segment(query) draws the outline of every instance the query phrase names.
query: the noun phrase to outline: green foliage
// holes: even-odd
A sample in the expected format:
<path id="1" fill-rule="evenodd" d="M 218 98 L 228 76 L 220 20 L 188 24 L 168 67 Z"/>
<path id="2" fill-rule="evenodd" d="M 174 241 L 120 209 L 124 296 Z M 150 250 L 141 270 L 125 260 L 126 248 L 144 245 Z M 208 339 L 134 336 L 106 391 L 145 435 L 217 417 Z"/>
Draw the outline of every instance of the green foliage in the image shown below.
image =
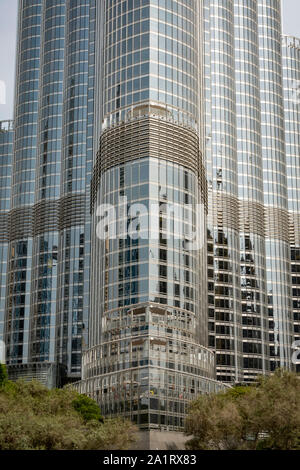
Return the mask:
<path id="1" fill-rule="evenodd" d="M 0 387 L 1 387 L 7 382 L 8 378 L 7 370 L 5 365 L 1 363 L 0 364 Z"/>
<path id="2" fill-rule="evenodd" d="M 186 434 L 193 437 L 187 442 L 187 448 L 191 449 L 232 450 L 244 449 L 257 450 L 265 449 L 278 450 L 287 450 L 300 449 L 300 381 L 298 375 L 287 371 L 278 370 L 271 376 L 258 378 L 257 383 L 248 387 L 235 387 L 225 392 L 217 395 L 201 396 L 191 404 L 186 422 Z"/>
<path id="3" fill-rule="evenodd" d="M 78 396 L 73 402 L 73 406 L 76 411 L 81 414 L 83 418 L 86 422 L 89 421 L 94 420 L 99 421 L 103 421 L 99 407 L 95 401 L 85 395 L 78 395 Z"/>
<path id="4" fill-rule="evenodd" d="M 136 429 L 132 423 L 120 419 L 112 420 L 102 420 L 98 405 L 92 400 L 70 389 L 59 389 L 49 390 L 39 383 L 34 381 L 29 383 L 19 381 L 15 383 L 8 381 L 0 389 L 0 450 L 80 450 L 85 449 L 102 450 L 123 450 L 128 448 L 135 440 Z"/>
<path id="5" fill-rule="evenodd" d="M 226 396 L 229 396 L 235 399 L 235 398 L 238 399 L 242 396 L 247 395 L 245 394 L 250 393 L 250 388 L 246 386 L 234 386 L 226 391 Z"/>

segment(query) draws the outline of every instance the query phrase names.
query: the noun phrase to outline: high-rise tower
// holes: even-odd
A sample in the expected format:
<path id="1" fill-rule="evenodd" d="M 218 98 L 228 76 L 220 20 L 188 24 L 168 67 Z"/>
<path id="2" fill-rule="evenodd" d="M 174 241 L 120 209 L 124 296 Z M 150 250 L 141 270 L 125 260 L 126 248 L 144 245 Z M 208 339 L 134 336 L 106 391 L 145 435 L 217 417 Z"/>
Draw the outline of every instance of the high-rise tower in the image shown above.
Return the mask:
<path id="1" fill-rule="evenodd" d="M 234 5 L 232 0 L 204 0 L 205 88 L 206 154 L 208 177 L 209 207 L 208 227 L 209 267 L 209 314 L 210 346 L 216 349 L 217 374 L 218 380 L 238 382 L 242 380 L 242 322 L 239 249 L 238 196 L 236 117 L 234 34 Z"/>
<path id="2" fill-rule="evenodd" d="M 57 0 L 20 0 L 14 130 L 1 128 L 2 179 L 0 216 L 5 228 L 1 240 L 1 291 L 0 338 L 4 337 L 10 377 L 36 376 L 52 386 L 80 378 L 83 348 L 84 380 L 79 387 L 97 399 L 106 415 L 124 413 L 145 428 L 164 426 L 181 430 L 187 402 L 199 392 L 219 388 L 214 381 L 214 354 L 218 381 L 249 382 L 279 366 L 291 367 L 292 337 L 299 338 L 299 87 L 299 44 L 296 38 L 281 38 L 280 0 Z M 197 250 L 191 243 L 191 236 L 199 233 Z M 11 180 L 8 153 L 12 152 L 12 175 Z"/>
<path id="3" fill-rule="evenodd" d="M 12 194 L 11 203 L 7 287 L 5 323 L 5 331 L 6 355 L 8 364 L 29 363 L 29 340 L 31 276 L 33 241 L 33 210 L 35 185 L 37 150 L 38 98 L 40 80 L 41 0 L 35 0 L 31 2 L 24 0 L 19 7 L 15 105 L 15 123 L 13 169 Z"/>
<path id="4" fill-rule="evenodd" d="M 286 158 L 287 177 L 288 197 L 289 219 L 289 230 L 291 254 L 292 299 L 293 305 L 292 305 L 294 325 L 294 340 L 300 341 L 300 39 L 295 37 L 287 36 L 283 36 L 282 43 L 283 76 L 284 96 L 285 126 Z M 296 368 L 299 372 L 299 363 Z"/>
<path id="5" fill-rule="evenodd" d="M 56 362 L 67 365 L 69 378 L 75 378 L 81 375 L 81 357 L 82 345 L 87 342 L 87 333 L 88 321 L 87 314 L 83 314 L 84 306 L 83 294 L 84 290 L 84 283 L 87 279 L 87 274 L 85 270 L 85 224 L 90 215 L 86 211 L 88 179 L 87 174 L 87 118 L 89 46 L 90 0 L 66 0 L 65 33 L 65 56 L 61 154 L 61 183 L 59 223 L 60 233 L 58 260 L 58 288 L 56 354 Z"/>
<path id="6" fill-rule="evenodd" d="M 130 418 L 142 428 L 181 430 L 187 403 L 199 393 L 218 389 L 223 386 L 213 379 L 215 374 L 214 355 L 207 347 L 206 289 L 206 239 L 193 251 L 189 246 L 190 234 L 199 228 L 202 235 L 206 230 L 207 189 L 202 149 L 201 112 L 202 103 L 201 42 L 201 2 L 180 0 L 158 2 L 150 0 L 105 1 L 98 5 L 98 25 L 96 48 L 100 56 L 96 89 L 95 120 L 100 127 L 99 150 L 95 159 L 91 191 L 92 235 L 89 348 L 83 355 L 83 379 L 78 388 L 96 398 L 104 415 L 121 414 Z M 184 225 L 182 237 L 178 234 Z M 152 223 L 157 222 L 156 230 Z"/>
<path id="7" fill-rule="evenodd" d="M 266 285 L 266 277 L 263 184 L 263 162 L 261 136 L 261 116 L 260 97 L 258 92 L 259 72 L 259 47 L 257 17 L 258 13 L 257 2 L 253 0 L 246 2 L 242 0 L 234 0 L 235 14 L 235 75 L 236 97 L 236 119 L 239 207 L 240 255 L 240 274 L 242 322 L 243 368 L 243 381 L 251 381 L 256 379 L 257 374 L 268 373 L 270 369 L 269 358 L 269 346 Z"/>
<path id="8" fill-rule="evenodd" d="M 261 121 L 261 135 L 263 167 L 264 197 L 265 225 L 266 275 L 267 283 L 268 311 L 270 326 L 270 367 L 273 371 L 277 366 L 290 368 L 291 362 L 291 349 L 293 329 L 291 306 L 291 296 L 289 250 L 287 185 L 285 148 L 282 63 L 281 36 L 281 0 L 258 0 L 258 24 L 259 46 Z"/>
<path id="9" fill-rule="evenodd" d="M 209 345 L 216 349 L 217 377 L 224 381 L 254 381 L 257 375 L 265 373 L 279 366 L 290 368 L 292 333 L 288 222 L 288 200 L 286 170 L 281 55 L 281 16 L 280 1 L 256 0 L 211 0 L 204 3 L 204 10 L 206 146 L 209 198 L 208 237 L 209 285 Z"/>
<path id="10" fill-rule="evenodd" d="M 88 316 L 83 303 L 84 277 L 88 284 L 88 275 L 85 269 L 85 226 L 90 218 L 86 214 L 86 188 L 90 169 L 88 165 L 87 148 L 88 64 L 94 62 L 89 56 L 90 5 L 95 2 L 74 0 L 59 0 L 55 2 L 48 0 L 19 0 L 19 12 L 15 104 L 15 124 L 13 152 L 13 174 L 10 222 L 6 305 L 4 338 L 6 345 L 6 355 L 10 377 L 38 377 L 51 386 L 62 383 L 60 375 L 64 375 L 66 380 L 80 379 L 82 345 L 87 343 Z"/>
<path id="11" fill-rule="evenodd" d="M 12 165 L 13 141 L 13 121 L 1 121 L 0 124 L 0 222 L 1 226 L 0 245 L 0 341 L 3 340 L 5 309 L 6 289 L 7 267 L 8 252 L 9 228 L 9 212 L 10 208 Z"/>

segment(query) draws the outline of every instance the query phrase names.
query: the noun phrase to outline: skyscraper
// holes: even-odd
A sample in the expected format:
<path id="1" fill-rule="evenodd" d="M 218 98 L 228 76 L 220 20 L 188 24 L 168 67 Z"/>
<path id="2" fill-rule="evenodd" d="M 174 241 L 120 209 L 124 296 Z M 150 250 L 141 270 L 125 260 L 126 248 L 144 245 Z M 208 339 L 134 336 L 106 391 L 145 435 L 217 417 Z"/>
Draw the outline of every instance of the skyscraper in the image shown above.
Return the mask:
<path id="1" fill-rule="evenodd" d="M 6 227 L 0 240 L 1 270 L 0 338 L 4 337 L 10 376 L 38 377 L 51 387 L 80 378 L 83 364 L 82 381 L 75 386 L 97 400 L 105 416 L 122 414 L 147 430 L 182 430 L 187 403 L 198 394 L 223 389 L 223 382 L 250 382 L 280 366 L 291 368 L 292 341 L 299 338 L 299 249 L 299 40 L 281 36 L 281 2 L 277 0 L 107 0 L 20 0 L 14 126 L 0 128 L 1 180 L 1 219 Z M 198 244 L 195 248 L 191 240 L 195 233 Z"/>
<path id="2" fill-rule="evenodd" d="M 80 377 L 82 342 L 87 335 L 87 312 L 83 313 L 85 238 L 85 224 L 89 222 L 86 213 L 86 176 L 89 172 L 86 145 L 89 47 L 90 1 L 60 0 L 56 2 L 45 0 L 23 1 L 19 3 L 17 66 L 15 102 L 15 122 L 13 164 L 12 202 L 10 221 L 5 328 L 4 337 L 10 376 L 35 376 L 38 370 L 43 370 L 48 384 L 62 383 L 59 374 L 66 375 L 68 381 Z"/>
<path id="3" fill-rule="evenodd" d="M 206 159 L 207 163 L 209 199 L 208 237 L 209 243 L 209 312 L 210 346 L 215 347 L 217 352 L 217 378 L 224 381 L 242 381 L 242 320 L 239 249 L 238 198 L 238 183 L 236 117 L 234 34 L 234 6 L 233 1 L 208 0 L 204 2 L 205 90 Z"/>
<path id="4" fill-rule="evenodd" d="M 239 206 L 241 298 L 243 344 L 243 381 L 251 381 L 256 379 L 257 374 L 269 372 L 270 368 L 269 360 L 268 327 L 266 287 L 266 270 L 265 261 L 263 191 L 263 160 L 260 130 L 261 129 L 260 98 L 257 87 L 259 79 L 259 55 L 260 51 L 257 19 L 258 9 L 256 1 L 247 2 L 235 1 L 235 66 L 237 151 L 238 171 Z"/>
<path id="5" fill-rule="evenodd" d="M 87 317 L 83 315 L 83 298 L 85 270 L 85 226 L 88 216 L 86 209 L 87 196 L 86 192 L 87 182 L 86 174 L 87 168 L 87 114 L 89 48 L 90 0 L 69 0 L 65 2 L 66 11 L 65 22 L 65 57 L 63 103 L 61 172 L 60 214 L 60 228 L 58 280 L 57 328 L 56 361 L 67 365 L 69 377 L 79 377 L 81 372 L 81 361 L 82 341 L 87 341 Z"/>
<path id="6" fill-rule="evenodd" d="M 293 308 L 294 330 L 295 340 L 300 341 L 300 39 L 288 36 L 283 36 L 282 45 L 283 76 L 284 98 L 285 124 L 286 158 L 288 197 L 289 221 L 289 231 L 291 251 L 292 300 L 293 304 Z M 299 363 L 297 369 L 299 372 Z"/>
<path id="7" fill-rule="evenodd" d="M 281 1 L 258 0 L 258 31 L 259 35 L 261 123 L 264 193 L 266 265 L 268 306 L 268 313 L 270 325 L 270 367 L 272 371 L 277 367 L 291 367 L 291 347 L 293 335 L 293 329 L 291 305 L 290 265 L 289 261 L 290 253 L 288 228 L 288 211 L 284 123 L 283 88 L 281 41 Z"/>
<path id="8" fill-rule="evenodd" d="M 216 348 L 217 376 L 222 381 L 253 381 L 259 373 L 267 373 L 279 366 L 290 367 L 293 331 L 292 326 L 288 226 L 288 200 L 286 170 L 281 56 L 281 10 L 279 1 L 207 0 L 204 4 L 205 55 L 206 152 L 209 186 L 209 257 L 209 326 L 210 346 Z"/>
<path id="9" fill-rule="evenodd" d="M 188 402 L 199 393 L 219 390 L 223 386 L 214 380 L 215 373 L 214 354 L 207 348 L 206 291 L 206 242 L 196 250 L 187 249 L 188 233 L 196 230 L 196 211 L 200 217 L 201 231 L 205 233 L 206 211 L 197 208 L 207 206 L 206 180 L 202 149 L 201 23 L 200 2 L 175 1 L 158 3 L 147 0 L 124 1 L 105 1 L 97 5 L 99 18 L 95 49 L 102 55 L 99 69 L 102 75 L 97 77 L 95 109 L 99 110 L 100 128 L 99 150 L 95 158 L 91 191 L 92 231 L 90 315 L 89 330 L 89 348 L 83 355 L 83 379 L 78 388 L 96 398 L 104 415 L 120 414 L 130 418 L 143 429 L 158 429 L 181 430 Z M 170 206 L 191 210 L 192 217 L 185 218 L 186 232 L 181 240 L 176 231 L 182 221 L 181 215 L 171 217 L 170 237 L 166 236 L 168 219 L 167 212 Z M 149 214 L 154 205 L 158 231 L 153 235 Z M 108 215 L 106 236 L 99 235 L 98 224 Z"/>
<path id="10" fill-rule="evenodd" d="M 9 229 L 9 225 L 8 220 L 10 207 L 11 185 L 12 166 L 13 134 L 13 125 L 12 121 L 1 121 L 0 124 L 0 223 L 1 227 L 0 244 L 0 340 L 3 340 L 4 321 L 5 313 L 6 284 L 8 251 Z"/>

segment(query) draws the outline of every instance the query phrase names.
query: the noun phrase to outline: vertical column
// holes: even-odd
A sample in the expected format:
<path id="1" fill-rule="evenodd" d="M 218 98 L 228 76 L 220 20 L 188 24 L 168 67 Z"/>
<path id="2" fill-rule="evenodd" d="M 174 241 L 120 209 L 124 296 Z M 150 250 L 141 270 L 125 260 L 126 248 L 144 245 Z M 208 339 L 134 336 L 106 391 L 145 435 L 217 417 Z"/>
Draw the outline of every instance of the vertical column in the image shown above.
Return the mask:
<path id="1" fill-rule="evenodd" d="M 300 38 L 284 36 L 282 43 L 283 69 L 284 104 L 285 126 L 286 161 L 288 197 L 289 221 L 289 230 L 291 257 L 292 301 L 292 305 L 294 325 L 294 339 L 300 341 L 300 145 L 299 141 L 300 129 Z M 298 363 L 297 371 L 300 367 Z"/>
<path id="2" fill-rule="evenodd" d="M 210 15 L 211 15 L 210 4 L 210 0 L 204 0 L 203 5 L 203 51 L 204 85 L 203 89 L 204 95 L 204 113 L 205 117 L 204 128 L 205 141 L 204 139 L 205 150 L 204 154 L 206 167 L 208 186 L 208 206 L 207 239 L 207 265 L 208 287 L 208 346 L 215 349 L 215 301 L 214 288 L 215 284 L 214 273 L 214 245 L 213 222 L 213 203 L 212 199 L 213 193 L 213 177 L 212 164 L 211 139 L 212 133 L 211 128 L 212 124 L 211 119 L 211 34 L 210 26 L 211 22 Z"/>
<path id="3" fill-rule="evenodd" d="M 240 245 L 242 311 L 243 323 L 243 382 L 256 380 L 258 374 L 266 373 L 269 369 L 268 326 L 268 321 L 266 295 L 266 277 L 264 225 L 263 173 L 261 139 L 259 75 L 258 26 L 257 17 L 257 1 L 234 0 L 235 38 L 236 116 L 238 172 Z"/>
<path id="4" fill-rule="evenodd" d="M 14 151 L 13 162 L 12 203 L 10 221 L 10 235 L 7 283 L 5 339 L 7 350 L 7 360 L 9 364 L 16 363 L 27 363 L 28 357 L 30 306 L 33 222 L 33 206 L 35 198 L 35 191 L 37 144 L 38 100 L 40 80 L 40 51 L 42 8 L 43 0 L 20 0 L 19 5 L 18 36 L 17 65 L 16 70 L 15 117 Z"/>
<path id="5" fill-rule="evenodd" d="M 90 0 L 89 19 L 89 47 L 88 70 L 87 120 L 87 137 L 86 150 L 87 154 L 86 159 L 86 192 L 85 215 L 85 227 L 84 231 L 85 235 L 84 260 L 84 285 L 83 314 L 82 351 L 88 347 L 88 327 L 91 301 L 90 296 L 90 281 L 91 273 L 90 269 L 91 263 L 91 227 L 90 204 L 90 185 L 92 173 L 94 157 L 99 139 L 98 134 L 100 130 L 95 124 L 96 120 L 95 100 L 96 92 L 95 88 L 96 76 L 96 47 L 97 19 L 99 22 L 98 15 L 101 19 L 100 10 L 97 0 Z"/>
<path id="6" fill-rule="evenodd" d="M 214 273 L 210 262 L 209 299 L 210 346 L 214 346 L 216 350 L 217 376 L 220 381 L 240 381 L 242 377 L 242 352 L 241 329 L 242 321 L 240 291 L 240 264 L 239 241 L 237 160 L 235 82 L 234 39 L 234 6 L 233 1 L 229 0 L 224 1 L 214 0 L 204 2 L 205 46 L 205 64 L 208 75 L 205 81 L 206 91 L 206 150 L 209 185 L 209 250 L 214 249 Z M 215 345 L 213 332 L 215 328 Z"/>
<path id="7" fill-rule="evenodd" d="M 56 1 L 44 0 L 41 39 L 41 71 L 38 116 L 38 132 L 36 174 L 36 185 L 33 234 L 32 281 L 30 331 L 30 362 L 54 362 L 56 309 L 57 273 L 58 247 L 58 206 L 60 195 L 61 156 L 62 116 L 63 88 L 65 20 L 65 0 Z"/>
<path id="8" fill-rule="evenodd" d="M 270 348 L 271 370 L 278 366 L 290 367 L 291 349 L 291 342 L 293 330 L 291 306 L 290 276 L 288 218 L 287 186 L 285 148 L 284 119 L 281 54 L 281 0 L 258 0 L 258 10 L 260 73 L 261 126 L 262 142 L 264 194 L 265 214 L 267 281 L 268 309 L 270 328 Z"/>
<path id="9" fill-rule="evenodd" d="M 12 164 L 13 150 L 13 121 L 2 121 L 0 124 L 0 223 L 1 227 L 0 240 L 0 341 L 4 341 L 4 329 L 5 309 L 6 287 L 8 252 L 8 243 L 9 239 L 8 226 L 8 220 L 11 201 Z"/>
<path id="10" fill-rule="evenodd" d="M 67 365 L 69 377 L 79 377 L 81 370 L 81 361 L 83 318 L 83 305 L 84 255 L 85 237 L 84 233 L 86 200 L 86 139 L 87 117 L 88 68 L 89 52 L 89 0 L 67 0 L 66 5 L 67 10 L 66 19 L 64 96 L 62 154 L 60 220 L 59 259 L 57 319 L 57 360 Z"/>

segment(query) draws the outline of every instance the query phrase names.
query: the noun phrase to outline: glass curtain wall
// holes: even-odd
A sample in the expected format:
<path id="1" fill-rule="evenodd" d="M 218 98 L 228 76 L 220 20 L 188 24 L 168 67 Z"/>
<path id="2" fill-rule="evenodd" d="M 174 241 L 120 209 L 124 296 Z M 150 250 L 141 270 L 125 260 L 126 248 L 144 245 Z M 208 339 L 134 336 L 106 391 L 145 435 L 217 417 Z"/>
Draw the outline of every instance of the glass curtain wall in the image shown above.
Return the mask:
<path id="1" fill-rule="evenodd" d="M 12 165 L 13 145 L 13 121 L 1 121 L 0 124 L 0 222 L 1 226 L 0 243 L 0 341 L 4 341 L 4 330 L 5 308 L 6 289 L 7 267 L 8 256 L 9 226 L 8 221 L 11 202 Z"/>
<path id="2" fill-rule="evenodd" d="M 203 210 L 199 212 L 202 233 L 205 226 L 206 184 L 201 148 L 199 101 L 199 44 L 200 6 L 198 1 L 127 0 L 123 1 L 106 1 L 99 5 L 96 50 L 101 52 L 100 64 L 102 76 L 96 83 L 96 108 L 101 109 L 100 148 L 95 158 L 91 191 L 92 233 L 90 321 L 89 330 L 89 349 L 83 355 L 83 380 L 77 386 L 80 391 L 87 393 L 96 399 L 105 415 L 123 414 L 145 429 L 164 427 L 181 430 L 188 401 L 198 393 L 215 390 L 222 386 L 213 379 L 215 371 L 214 356 L 206 347 L 206 302 L 201 302 L 202 295 L 206 299 L 207 277 L 199 274 L 206 271 L 206 242 L 197 250 L 189 251 L 185 240 L 178 240 L 176 229 L 181 222 L 172 217 L 171 238 L 166 237 L 168 204 L 189 207 L 192 216 L 184 221 L 188 231 L 195 230 L 199 203 Z M 108 234 L 102 239 L 97 237 L 101 210 L 109 205 L 116 208 L 116 228 L 118 236 L 110 236 L 114 231 L 113 217 L 107 221 Z M 157 237 L 149 236 L 149 208 L 152 203 L 157 206 Z"/>
<path id="3" fill-rule="evenodd" d="M 282 40 L 283 56 L 283 78 L 284 94 L 285 128 L 286 156 L 289 218 L 289 227 L 291 259 L 292 293 L 294 329 L 294 340 L 300 341 L 300 92 L 300 39 L 288 36 L 284 36 Z M 296 368 L 299 372 L 299 363 Z"/>
<path id="4" fill-rule="evenodd" d="M 293 333 L 292 310 L 291 299 L 290 252 L 288 226 L 288 212 L 284 117 L 281 35 L 281 2 L 277 0 L 258 0 L 258 23 L 259 45 L 260 77 L 261 124 L 263 169 L 265 218 L 265 245 L 266 253 L 268 309 L 270 333 L 270 367 L 273 371 L 277 366 L 290 368 L 291 352 L 291 345 Z"/>

